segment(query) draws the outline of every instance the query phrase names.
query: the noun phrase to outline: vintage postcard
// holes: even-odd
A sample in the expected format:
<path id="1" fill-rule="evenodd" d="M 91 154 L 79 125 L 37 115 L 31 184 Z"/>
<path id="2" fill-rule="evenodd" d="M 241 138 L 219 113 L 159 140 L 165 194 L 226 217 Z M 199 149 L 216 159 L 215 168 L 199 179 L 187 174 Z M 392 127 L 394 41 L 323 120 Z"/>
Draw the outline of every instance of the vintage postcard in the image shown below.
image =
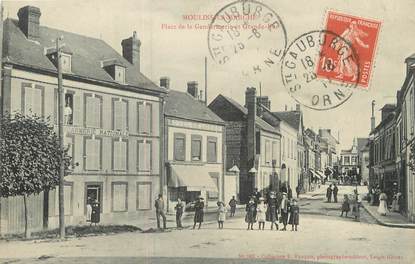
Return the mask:
<path id="1" fill-rule="evenodd" d="M 415 264 L 415 38 L 414 1 L 326 0 L 191 0 L 85 0 L 0 0 L 0 263 L 133 263 L 162 264 L 185 263 L 342 263 Z"/>

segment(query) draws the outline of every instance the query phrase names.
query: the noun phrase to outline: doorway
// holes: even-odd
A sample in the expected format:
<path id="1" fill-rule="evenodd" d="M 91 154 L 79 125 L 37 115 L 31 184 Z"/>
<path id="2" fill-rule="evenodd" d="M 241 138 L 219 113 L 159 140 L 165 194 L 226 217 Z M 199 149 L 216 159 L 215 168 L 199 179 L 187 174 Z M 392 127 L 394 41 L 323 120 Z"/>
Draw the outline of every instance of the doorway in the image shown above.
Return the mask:
<path id="1" fill-rule="evenodd" d="M 87 204 L 91 204 L 95 201 L 99 201 L 98 202 L 100 205 L 100 212 L 102 213 L 103 204 L 102 203 L 103 199 L 102 198 L 102 183 L 86 183 L 85 188 L 85 205 L 84 203 L 85 211 L 85 215 L 87 211 Z"/>

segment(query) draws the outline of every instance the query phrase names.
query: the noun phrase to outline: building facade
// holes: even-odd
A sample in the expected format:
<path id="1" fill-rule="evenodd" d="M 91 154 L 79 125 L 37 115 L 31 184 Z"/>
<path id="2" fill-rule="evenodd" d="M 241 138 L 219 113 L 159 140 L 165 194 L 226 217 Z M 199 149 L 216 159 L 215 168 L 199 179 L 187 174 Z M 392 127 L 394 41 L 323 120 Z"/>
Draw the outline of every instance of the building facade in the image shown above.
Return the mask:
<path id="1" fill-rule="evenodd" d="M 140 43 L 134 31 L 133 36 L 122 41 L 123 56 L 119 55 L 114 49 L 101 40 L 42 26 L 39 22 L 41 12 L 37 7 L 25 6 L 18 11 L 19 20 L 7 18 L 4 23 L 3 78 L 1 95 L 2 113 L 18 111 L 26 115 L 37 115 L 50 118 L 51 122 L 56 125 L 58 120 L 56 50 L 51 40 L 63 36 L 65 44 L 62 53 L 63 85 L 65 96 L 64 145 L 68 148 L 73 161 L 73 173 L 65 178 L 65 217 L 66 225 L 85 224 L 87 219 L 87 204 L 96 200 L 100 203 L 101 223 L 120 223 L 127 222 L 131 219 L 144 218 L 153 210 L 153 200 L 162 185 L 161 156 L 162 136 L 161 131 L 162 111 L 165 90 L 154 84 L 140 72 Z M 58 227 L 58 189 L 34 197 L 32 212 L 37 220 L 32 225 L 33 230 Z M 1 199 L 1 233 L 15 233 L 23 230 L 22 214 L 23 210 L 21 197 Z"/>
<path id="2" fill-rule="evenodd" d="M 173 211 L 178 198 L 187 203 L 193 202 L 200 196 L 204 197 L 206 207 L 217 207 L 216 202 L 225 200 L 224 156 L 225 122 L 221 119 L 206 106 L 199 96 L 197 82 L 188 82 L 187 93 L 169 89 L 169 80 L 163 77 L 160 81 L 160 85 L 168 89 L 168 97 L 166 98 L 165 119 L 165 136 L 166 162 L 164 168 L 166 172 L 167 184 L 168 210 Z M 230 188 L 226 197 L 239 194 L 232 186 L 231 182 L 227 182 Z"/>
<path id="3" fill-rule="evenodd" d="M 246 202 L 256 187 L 260 192 L 266 192 L 270 189 L 277 189 L 281 173 L 281 159 L 280 155 L 281 143 L 281 135 L 279 130 L 264 120 L 261 116 L 268 115 L 267 104 L 262 104 L 257 97 L 255 88 L 247 88 L 245 95 L 245 107 L 234 100 L 223 95 L 219 95 L 209 104 L 209 108 L 225 121 L 226 125 L 226 172 L 236 167 L 239 171 L 239 201 Z"/>

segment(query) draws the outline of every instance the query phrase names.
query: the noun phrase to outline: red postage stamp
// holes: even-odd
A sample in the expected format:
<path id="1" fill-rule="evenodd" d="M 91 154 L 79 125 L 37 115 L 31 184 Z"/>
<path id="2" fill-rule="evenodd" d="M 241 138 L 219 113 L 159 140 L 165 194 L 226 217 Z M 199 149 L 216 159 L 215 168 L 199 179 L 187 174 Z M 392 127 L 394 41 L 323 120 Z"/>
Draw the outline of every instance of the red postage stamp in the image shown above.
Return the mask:
<path id="1" fill-rule="evenodd" d="M 316 74 L 319 78 L 323 78 L 350 84 L 354 84 L 362 88 L 368 89 L 371 72 L 373 68 L 374 59 L 381 22 L 339 13 L 330 10 L 327 15 L 326 24 L 326 30 L 335 34 L 326 34 L 326 38 L 321 48 Z"/>

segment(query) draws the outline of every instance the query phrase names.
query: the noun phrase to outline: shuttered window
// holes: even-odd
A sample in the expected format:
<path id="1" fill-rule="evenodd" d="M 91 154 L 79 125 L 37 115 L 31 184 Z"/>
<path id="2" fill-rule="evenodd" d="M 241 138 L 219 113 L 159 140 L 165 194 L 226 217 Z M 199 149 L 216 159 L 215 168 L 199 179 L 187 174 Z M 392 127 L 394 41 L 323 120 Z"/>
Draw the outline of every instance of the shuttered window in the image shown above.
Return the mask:
<path id="1" fill-rule="evenodd" d="M 191 149 L 191 153 L 192 161 L 201 161 L 202 142 L 202 138 L 200 136 L 196 136 L 192 135 Z"/>
<path id="2" fill-rule="evenodd" d="M 74 149 L 74 141 L 73 143 L 74 139 L 73 136 L 69 136 L 65 138 L 65 145 L 68 150 L 68 155 L 72 158 L 71 161 L 72 166 L 74 163 L 75 158 L 74 155 L 75 154 Z"/>
<path id="3" fill-rule="evenodd" d="M 68 216 L 73 214 L 73 194 L 72 196 L 73 188 L 73 183 L 69 182 L 64 184 L 64 215 Z M 54 202 L 55 200 L 54 207 L 55 215 L 58 216 L 59 214 L 59 187 L 57 187 L 54 191 Z"/>
<path id="4" fill-rule="evenodd" d="M 112 211 L 115 212 L 120 212 L 127 211 L 128 207 L 127 203 L 128 199 L 128 184 L 126 183 L 121 183 L 115 182 L 117 183 L 112 183 Z"/>
<path id="5" fill-rule="evenodd" d="M 113 170 L 118 170 L 123 171 L 127 169 L 127 142 L 125 141 L 114 141 L 113 144 Z"/>
<path id="6" fill-rule="evenodd" d="M 139 102 L 138 105 L 138 129 L 139 133 L 151 134 L 152 130 L 152 104 L 150 104 L 146 102 Z"/>
<path id="7" fill-rule="evenodd" d="M 30 115 L 43 116 L 42 109 L 42 101 L 43 103 L 42 96 L 42 90 L 41 88 L 31 87 L 28 86 L 24 88 L 24 99 L 23 106 L 24 114 L 26 115 Z"/>
<path id="8" fill-rule="evenodd" d="M 151 190 L 151 183 L 146 183 L 142 182 L 144 183 L 137 183 L 137 210 L 150 210 L 152 205 L 151 200 L 152 195 Z"/>
<path id="9" fill-rule="evenodd" d="M 217 139 L 214 137 L 208 137 L 207 144 L 207 162 L 217 162 Z"/>
<path id="10" fill-rule="evenodd" d="M 85 142 L 85 157 L 86 155 L 85 162 L 85 169 L 88 170 L 99 170 L 101 166 L 101 140 L 97 139 L 86 139 Z"/>
<path id="11" fill-rule="evenodd" d="M 275 142 L 272 142 L 272 160 L 275 160 L 276 161 L 276 165 L 278 165 L 278 146 L 277 142 L 273 141 Z"/>
<path id="12" fill-rule="evenodd" d="M 271 148 L 270 141 L 266 140 L 265 143 L 265 163 L 268 164 L 270 163 L 271 159 Z"/>
<path id="13" fill-rule="evenodd" d="M 114 110 L 113 113 L 113 124 L 114 130 L 128 130 L 128 104 L 126 101 L 122 100 L 114 100 L 113 103 Z"/>
<path id="14" fill-rule="evenodd" d="M 100 128 L 101 126 L 101 97 L 95 96 L 86 96 L 85 108 L 86 122 L 86 126 L 89 127 Z"/>
<path id="15" fill-rule="evenodd" d="M 152 145 L 151 141 L 148 141 L 144 142 L 139 140 L 138 145 L 138 171 L 144 171 L 149 172 L 151 171 L 152 163 L 152 158 L 151 160 L 152 154 Z"/>
<path id="16" fill-rule="evenodd" d="M 175 134 L 174 139 L 174 160 L 179 161 L 184 161 L 185 159 L 185 138 L 184 134 Z"/>

